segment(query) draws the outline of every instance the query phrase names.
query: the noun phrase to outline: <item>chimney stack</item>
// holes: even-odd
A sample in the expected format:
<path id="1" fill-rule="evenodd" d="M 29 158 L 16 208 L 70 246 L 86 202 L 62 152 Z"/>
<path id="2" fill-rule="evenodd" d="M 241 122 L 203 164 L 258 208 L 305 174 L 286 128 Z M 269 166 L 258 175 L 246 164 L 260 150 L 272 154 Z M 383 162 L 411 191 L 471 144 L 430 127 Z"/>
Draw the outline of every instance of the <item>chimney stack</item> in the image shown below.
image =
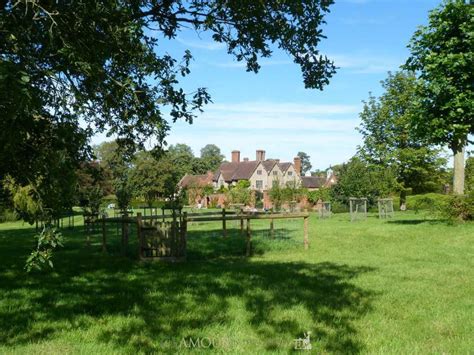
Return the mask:
<path id="1" fill-rule="evenodd" d="M 301 158 L 299 157 L 294 157 L 294 167 L 296 171 L 297 174 L 300 175 L 301 175 Z"/>
<path id="2" fill-rule="evenodd" d="M 265 150 L 257 150 L 256 153 L 256 160 L 259 161 L 264 161 L 265 159 Z"/>
<path id="3" fill-rule="evenodd" d="M 276 163 L 279 164 L 280 163 L 280 159 L 275 159 Z"/>
<path id="4" fill-rule="evenodd" d="M 241 151 L 235 150 L 233 151 L 232 152 L 232 160 L 231 158 L 232 163 L 239 163 L 240 161 L 240 152 Z"/>
<path id="5" fill-rule="evenodd" d="M 249 158 L 248 157 L 244 157 L 243 161 L 246 162 L 250 161 L 249 160 Z"/>

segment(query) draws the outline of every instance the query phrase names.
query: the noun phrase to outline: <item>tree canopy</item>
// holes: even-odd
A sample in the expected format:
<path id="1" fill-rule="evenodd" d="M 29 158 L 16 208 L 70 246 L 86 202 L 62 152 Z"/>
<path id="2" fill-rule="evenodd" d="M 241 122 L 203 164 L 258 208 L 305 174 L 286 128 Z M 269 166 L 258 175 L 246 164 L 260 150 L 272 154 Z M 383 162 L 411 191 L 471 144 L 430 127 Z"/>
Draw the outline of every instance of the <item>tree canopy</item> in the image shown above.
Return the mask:
<path id="1" fill-rule="evenodd" d="M 331 194 L 333 199 L 346 205 L 350 197 L 368 198 L 369 204 L 374 204 L 378 198 L 388 197 L 391 193 L 395 192 L 398 188 L 395 176 L 393 169 L 375 165 L 370 165 L 355 155 L 349 162 L 342 165 L 338 175 L 338 182 L 331 190 Z"/>
<path id="2" fill-rule="evenodd" d="M 370 164 L 378 165 L 384 167 L 392 168 L 400 185 L 402 198 L 406 189 L 410 189 L 415 193 L 429 192 L 439 190 L 443 184 L 441 180 L 444 166 L 446 162 L 440 155 L 440 151 L 426 139 L 421 139 L 411 128 L 411 124 L 419 113 L 416 109 L 413 99 L 416 91 L 416 79 L 413 73 L 403 72 L 389 73 L 388 78 L 382 81 L 383 93 L 379 98 L 370 95 L 368 101 L 364 102 L 363 110 L 360 114 L 361 124 L 358 129 L 363 137 L 363 144 L 359 149 L 359 155 Z M 401 197 L 401 203 L 405 202 Z"/>
<path id="3" fill-rule="evenodd" d="M 405 64 L 405 68 L 414 71 L 419 79 L 417 87 L 417 94 L 414 99 L 420 112 L 413 121 L 413 128 L 421 137 L 425 137 L 435 144 L 448 145 L 455 155 L 455 177 L 454 190 L 458 193 L 463 193 L 464 159 L 463 149 L 469 141 L 469 134 L 474 134 L 474 92 L 473 88 L 474 76 L 474 36 L 474 7 L 463 0 L 448 0 L 429 14 L 429 25 L 420 27 L 415 33 L 409 45 L 411 55 Z"/>
<path id="4" fill-rule="evenodd" d="M 320 55 L 318 46 L 323 36 L 320 26 L 333 0 L 316 0 L 265 2 L 216 0 L 210 1 L 197 0 L 102 2 L 84 0 L 72 2 L 12 1 L 0 1 L 0 84 L 15 83 L 15 90 L 1 90 L 0 105 L 8 120 L 18 116 L 29 120 L 33 117 L 50 122 L 65 122 L 76 128 L 81 119 L 87 124 L 86 134 L 96 131 L 117 135 L 119 143 L 129 147 L 140 146 L 152 135 L 160 148 L 170 127 L 164 112 L 169 112 L 172 121 L 183 119 L 192 123 L 196 113 L 211 100 L 205 88 L 197 88 L 189 93 L 180 87 L 179 78 L 190 74 L 191 51 L 186 50 L 180 59 L 158 49 L 163 41 L 173 39 L 184 27 L 209 33 L 215 41 L 226 44 L 228 54 L 246 63 L 248 71 L 259 72 L 259 58 L 271 56 L 275 47 L 287 52 L 301 68 L 305 87 L 322 89 L 336 71 L 332 61 Z"/>
<path id="5" fill-rule="evenodd" d="M 130 174 L 130 183 L 134 186 L 133 191 L 136 196 L 144 199 L 147 205 L 151 207 L 153 202 L 159 199 L 171 198 L 177 191 L 177 185 L 181 177 L 180 171 L 170 158 L 166 153 L 157 158 L 149 152 L 145 151 L 141 151 L 136 156 Z"/>
<path id="6" fill-rule="evenodd" d="M 298 152 L 297 155 L 301 160 L 301 175 L 304 175 L 311 170 L 312 166 L 311 162 L 310 161 L 310 157 L 307 153 L 303 152 Z"/>
<path id="7" fill-rule="evenodd" d="M 215 171 L 220 165 L 223 161 L 224 160 L 224 156 L 221 152 L 220 148 L 214 144 L 208 144 L 202 148 L 200 152 L 200 156 L 201 160 L 205 163 L 207 171 Z"/>

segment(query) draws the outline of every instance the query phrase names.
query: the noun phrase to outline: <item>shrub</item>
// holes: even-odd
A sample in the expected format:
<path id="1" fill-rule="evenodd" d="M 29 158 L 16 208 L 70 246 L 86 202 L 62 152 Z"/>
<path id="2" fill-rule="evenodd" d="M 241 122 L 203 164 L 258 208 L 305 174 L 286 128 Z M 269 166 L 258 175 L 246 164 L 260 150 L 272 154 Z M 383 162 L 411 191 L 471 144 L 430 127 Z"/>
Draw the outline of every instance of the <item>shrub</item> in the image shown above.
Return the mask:
<path id="1" fill-rule="evenodd" d="M 331 205 L 331 211 L 334 213 L 345 213 L 349 212 L 349 206 L 338 201 L 334 201 Z"/>
<path id="2" fill-rule="evenodd" d="M 329 201 L 330 199 L 330 189 L 325 187 L 321 187 L 320 189 L 311 191 L 307 191 L 306 195 L 309 203 L 315 204 L 320 200 L 324 202 L 325 201 Z"/>
<path id="3" fill-rule="evenodd" d="M 241 204 L 247 205 L 255 203 L 254 196 L 249 188 L 251 184 L 246 180 L 241 180 L 234 186 L 230 188 L 226 194 L 226 201 L 225 205 L 234 204 Z"/>
<path id="4" fill-rule="evenodd" d="M 218 202 L 218 197 L 216 196 L 211 196 L 210 199 L 210 201 L 208 205 L 208 208 L 217 208 Z"/>
<path id="5" fill-rule="evenodd" d="M 469 195 L 465 196 L 452 196 L 440 207 L 440 211 L 441 215 L 448 219 L 452 221 L 467 221 L 474 220 L 474 192 Z"/>
<path id="6" fill-rule="evenodd" d="M 441 194 L 434 193 L 430 193 L 426 194 L 407 196 L 407 209 L 413 210 L 417 211 L 424 210 L 435 212 L 437 210 L 450 199 L 450 196 Z"/>
<path id="7" fill-rule="evenodd" d="M 16 214 L 16 212 L 9 209 L 4 209 L 0 207 L 0 223 L 7 222 L 13 222 L 19 219 L 17 212 Z"/>

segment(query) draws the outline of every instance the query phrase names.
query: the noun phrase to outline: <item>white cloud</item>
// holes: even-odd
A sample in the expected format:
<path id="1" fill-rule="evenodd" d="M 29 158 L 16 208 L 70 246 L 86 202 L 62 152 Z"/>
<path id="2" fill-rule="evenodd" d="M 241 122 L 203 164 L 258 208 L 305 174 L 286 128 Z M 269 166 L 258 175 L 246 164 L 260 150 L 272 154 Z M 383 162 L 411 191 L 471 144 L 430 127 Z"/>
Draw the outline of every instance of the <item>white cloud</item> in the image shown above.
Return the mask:
<path id="1" fill-rule="evenodd" d="M 173 125 L 170 136 L 166 140 L 171 144 L 184 142 L 192 147 L 193 151 L 197 154 L 206 143 L 216 143 L 229 160 L 230 151 L 236 149 L 241 150 L 241 157 L 254 158 L 256 149 L 265 149 L 268 157 L 279 158 L 287 161 L 291 160 L 298 151 L 304 151 L 310 155 L 314 167 L 321 168 L 347 160 L 355 153 L 356 146 L 360 143 L 360 135 L 354 130 L 359 121 L 358 114 L 360 107 L 356 105 L 322 105 L 286 102 L 245 102 L 208 105 L 204 113 L 196 118 L 193 125 L 182 122 Z"/>
<path id="2" fill-rule="evenodd" d="M 398 70 L 399 66 L 403 63 L 402 59 L 391 57 L 359 53 L 357 54 L 338 54 L 328 55 L 329 58 L 335 61 L 335 65 L 354 73 L 363 74 L 385 73 L 389 71 L 393 71 Z"/>
<path id="3" fill-rule="evenodd" d="M 285 113 L 292 114 L 320 114 L 324 115 L 341 114 L 351 114 L 359 112 L 361 106 L 357 105 L 339 105 L 317 104 L 302 103 L 282 102 L 248 102 L 236 103 L 214 104 L 207 106 L 205 111 L 215 111 L 236 112 L 240 113 L 245 112 L 250 112 L 258 114 L 264 113 L 269 114 Z"/>

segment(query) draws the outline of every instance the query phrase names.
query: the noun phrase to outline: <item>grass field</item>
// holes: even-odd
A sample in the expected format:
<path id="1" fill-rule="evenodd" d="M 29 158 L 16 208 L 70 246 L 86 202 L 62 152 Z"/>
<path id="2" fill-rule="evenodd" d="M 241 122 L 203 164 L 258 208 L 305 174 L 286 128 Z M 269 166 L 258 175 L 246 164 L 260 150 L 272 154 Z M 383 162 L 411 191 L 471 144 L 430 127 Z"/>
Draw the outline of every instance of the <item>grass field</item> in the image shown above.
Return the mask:
<path id="1" fill-rule="evenodd" d="M 98 239 L 89 247 L 85 247 L 82 227 L 64 231 L 67 240 L 64 248 L 56 253 L 54 272 L 27 275 L 23 269 L 25 259 L 33 246 L 33 228 L 20 222 L 0 224 L 0 353 L 66 354 L 71 353 L 172 353 L 203 352 L 210 341 L 213 352 L 252 354 L 293 352 L 295 339 L 311 331 L 312 353 L 372 353 L 395 354 L 431 353 L 468 354 L 474 350 L 474 224 L 449 225 L 444 222 L 424 219 L 422 215 L 406 212 L 389 221 L 381 221 L 374 217 L 350 224 L 347 214 L 336 215 L 330 220 L 319 220 L 315 215 L 310 218 L 310 250 L 303 250 L 302 221 L 276 221 L 276 240 L 268 238 L 268 222 L 254 223 L 254 257 L 244 259 L 244 241 L 239 235 L 236 223 L 229 226 L 235 228 L 227 239 L 222 238 L 219 223 L 194 224 L 189 227 L 188 261 L 182 264 L 140 263 L 130 257 L 121 257 L 114 227 L 109 228 L 110 251 L 106 256 L 101 253 Z M 129 252 L 135 256 L 137 247 L 132 243 Z M 191 340 L 201 348 L 189 348 Z"/>

